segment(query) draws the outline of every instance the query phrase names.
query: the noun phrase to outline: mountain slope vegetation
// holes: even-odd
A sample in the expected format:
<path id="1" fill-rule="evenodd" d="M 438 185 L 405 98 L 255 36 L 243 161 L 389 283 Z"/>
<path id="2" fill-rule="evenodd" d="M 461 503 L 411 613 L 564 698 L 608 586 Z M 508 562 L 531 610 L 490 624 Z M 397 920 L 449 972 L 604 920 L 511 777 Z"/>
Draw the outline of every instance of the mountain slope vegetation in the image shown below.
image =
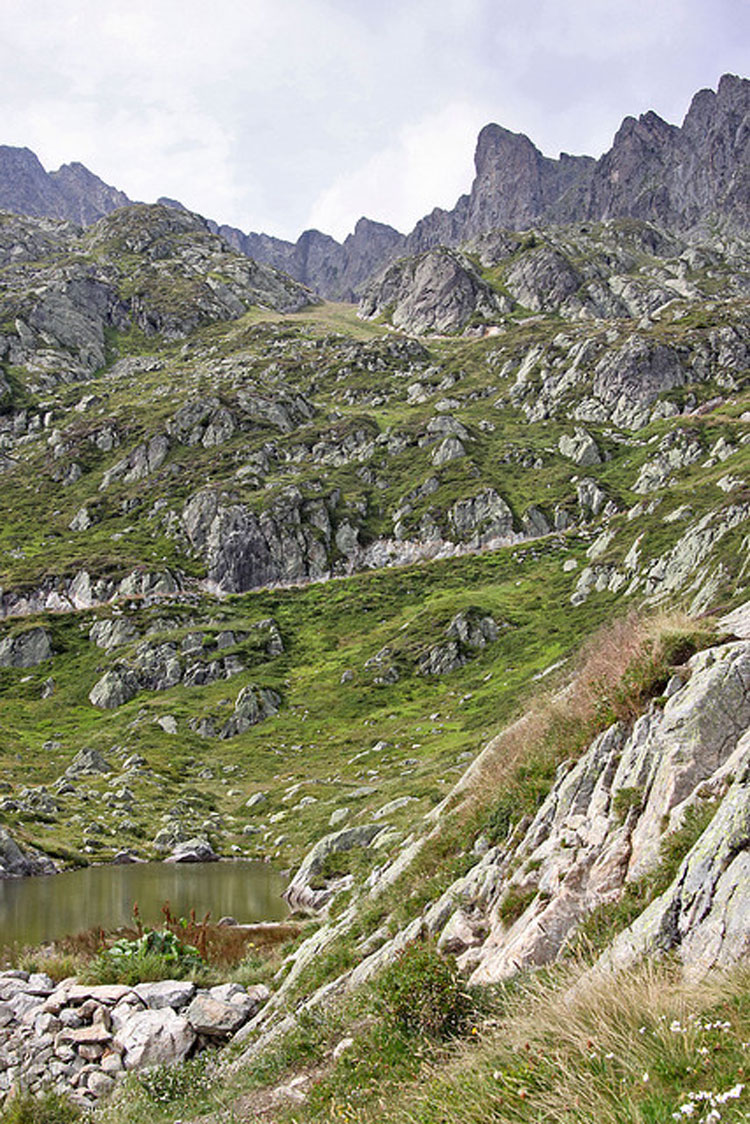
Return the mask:
<path id="1" fill-rule="evenodd" d="M 135 1072 L 94 1116 L 114 1123 L 150 1119 L 433 1119 L 436 1094 L 445 1118 L 613 1120 L 740 1118 L 747 1101 L 735 1072 L 747 1034 L 743 970 L 693 981 L 746 955 L 749 632 L 746 610 L 750 537 L 750 268 L 746 235 L 737 227 L 677 233 L 642 216 L 471 232 L 471 238 L 394 261 L 355 305 L 326 302 L 299 283 L 236 252 L 200 218 L 172 207 L 124 206 L 84 228 L 52 219 L 0 215 L 0 698 L 0 873 L 17 874 L 101 861 L 203 856 L 266 859 L 292 874 L 286 896 L 297 913 L 274 946 L 233 965 L 237 980 L 270 986 L 230 1049 L 152 1074 Z M 103 1089 L 99 1047 L 74 1096 L 89 1107 Z M 59 951 L 26 953 L 22 963 L 62 974 L 73 962 Z M 543 1010 L 576 1010 L 568 1032 L 541 1018 Z M 640 965 L 656 949 L 669 955 L 660 968 Z M 622 994 L 608 974 L 624 971 Z"/>

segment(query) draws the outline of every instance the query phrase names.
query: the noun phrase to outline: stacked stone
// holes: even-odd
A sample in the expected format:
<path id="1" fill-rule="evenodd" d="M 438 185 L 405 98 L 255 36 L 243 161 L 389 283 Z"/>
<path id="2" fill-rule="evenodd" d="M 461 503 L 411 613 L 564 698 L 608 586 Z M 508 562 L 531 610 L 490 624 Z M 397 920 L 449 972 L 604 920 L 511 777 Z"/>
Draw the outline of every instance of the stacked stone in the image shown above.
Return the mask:
<path id="1" fill-rule="evenodd" d="M 113 1090 L 117 1080 L 127 1072 L 157 1065 L 174 1065 L 202 1049 L 222 1044 L 244 1025 L 270 996 L 263 984 L 246 988 L 234 982 L 198 990 L 193 982 L 169 980 L 139 984 L 133 988 L 122 985 L 84 985 L 71 978 L 56 985 L 46 974 L 17 971 L 0 972 L 0 1098 L 20 1087 L 34 1093 L 53 1088 L 70 1096 L 80 1104 L 90 1106 Z"/>

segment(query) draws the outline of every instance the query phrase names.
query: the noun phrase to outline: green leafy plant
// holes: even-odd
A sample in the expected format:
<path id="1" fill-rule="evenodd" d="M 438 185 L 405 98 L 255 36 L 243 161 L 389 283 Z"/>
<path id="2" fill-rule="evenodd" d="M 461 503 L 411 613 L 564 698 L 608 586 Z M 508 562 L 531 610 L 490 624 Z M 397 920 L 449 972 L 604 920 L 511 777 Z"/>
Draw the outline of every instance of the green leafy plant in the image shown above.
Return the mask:
<path id="1" fill-rule="evenodd" d="M 86 974 L 88 979 L 100 983 L 117 983 L 132 984 L 143 980 L 165 978 L 183 978 L 207 967 L 195 946 L 182 942 L 170 929 L 160 930 L 146 929 L 135 939 L 121 938 L 108 947 L 102 949 L 90 966 Z"/>

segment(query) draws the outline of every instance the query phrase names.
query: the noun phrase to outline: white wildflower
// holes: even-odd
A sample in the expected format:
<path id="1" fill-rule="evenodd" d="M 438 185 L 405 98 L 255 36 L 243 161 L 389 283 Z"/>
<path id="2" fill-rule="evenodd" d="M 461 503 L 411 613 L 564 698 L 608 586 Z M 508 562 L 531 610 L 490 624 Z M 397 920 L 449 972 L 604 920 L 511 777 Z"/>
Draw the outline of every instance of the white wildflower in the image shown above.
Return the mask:
<path id="1" fill-rule="evenodd" d="M 745 1087 L 744 1084 L 739 1084 L 738 1084 L 722 1093 L 716 1095 L 714 1099 L 716 1103 L 724 1104 L 731 1099 L 736 1099 L 740 1097 Z"/>

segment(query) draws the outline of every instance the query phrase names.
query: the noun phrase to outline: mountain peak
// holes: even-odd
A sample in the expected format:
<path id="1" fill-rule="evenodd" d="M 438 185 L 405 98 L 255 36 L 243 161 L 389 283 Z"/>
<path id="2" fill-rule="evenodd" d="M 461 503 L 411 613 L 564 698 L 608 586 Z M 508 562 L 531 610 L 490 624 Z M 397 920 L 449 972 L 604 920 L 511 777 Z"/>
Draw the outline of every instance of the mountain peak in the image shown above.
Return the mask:
<path id="1" fill-rule="evenodd" d="M 0 145 L 0 207 L 9 211 L 39 217 L 46 216 L 69 220 L 85 226 L 115 209 L 131 202 L 124 193 L 107 184 L 78 161 L 62 165 L 56 172 L 47 173 L 38 158 L 30 149 Z"/>

